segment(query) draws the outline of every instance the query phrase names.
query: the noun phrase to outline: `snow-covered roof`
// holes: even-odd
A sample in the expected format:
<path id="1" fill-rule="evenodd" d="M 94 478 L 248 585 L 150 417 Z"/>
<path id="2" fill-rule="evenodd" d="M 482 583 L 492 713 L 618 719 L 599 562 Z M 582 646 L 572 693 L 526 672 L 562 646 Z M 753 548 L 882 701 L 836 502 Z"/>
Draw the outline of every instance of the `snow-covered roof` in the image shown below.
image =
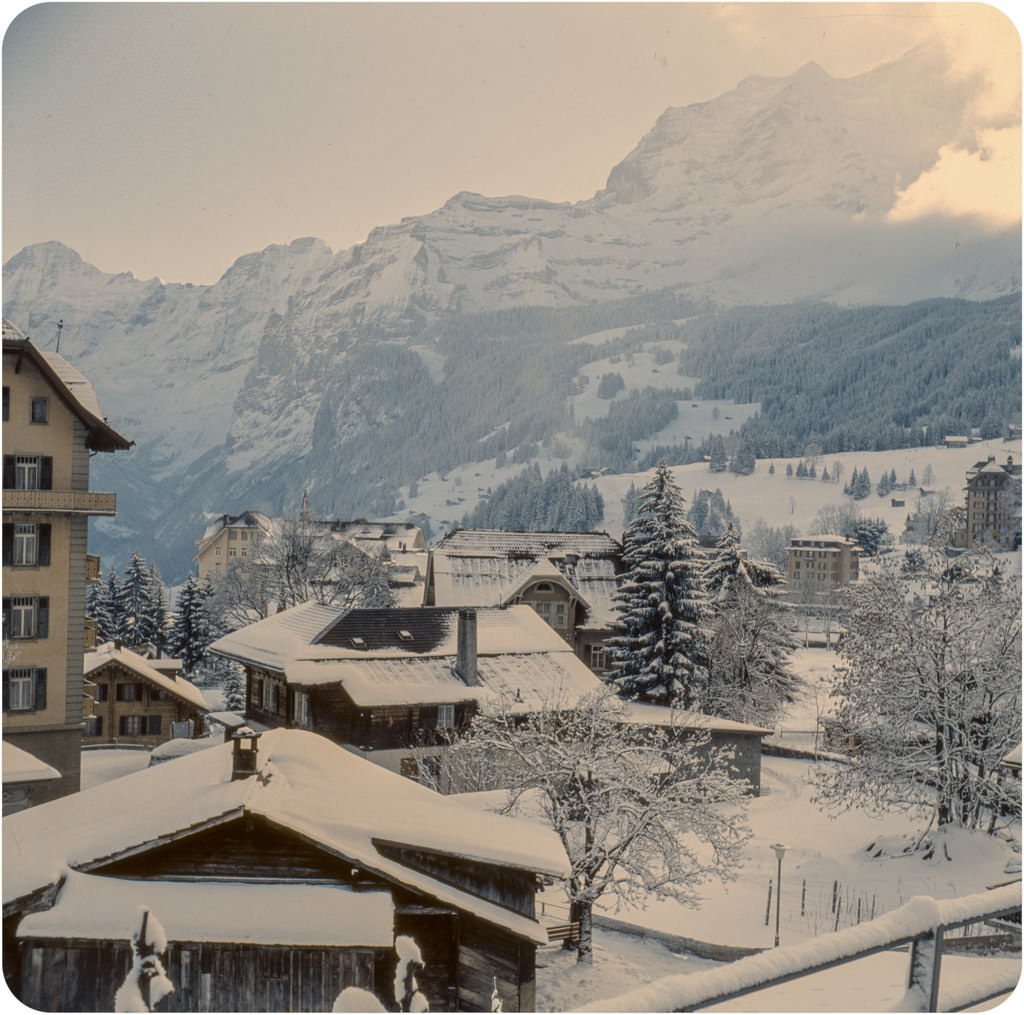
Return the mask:
<path id="1" fill-rule="evenodd" d="M 61 772 L 14 744 L 4 740 L 2 744 L 2 783 L 7 784 L 53 780 L 61 777 Z"/>
<path id="2" fill-rule="evenodd" d="M 512 711 L 537 711 L 546 703 L 558 701 L 571 705 L 600 686 L 600 680 L 570 651 L 556 654 L 514 654 L 477 657 L 479 686 L 468 686 L 453 670 L 450 659 L 438 656 L 417 656 L 331 660 L 302 660 L 287 665 L 286 674 L 287 682 L 305 686 L 340 682 L 355 705 L 363 707 L 409 704 L 429 704 L 477 702 L 485 711 L 503 704 Z"/>
<path id="3" fill-rule="evenodd" d="M 273 621 L 302 608 L 297 607 L 252 627 L 268 626 L 256 637 L 250 628 L 222 637 L 212 646 L 215 652 L 284 674 L 290 684 L 307 686 L 339 682 L 357 705 L 428 704 L 476 701 L 484 708 L 504 700 L 513 710 L 528 710 L 555 699 L 572 703 L 601 685 L 598 679 L 565 642 L 530 606 L 476 609 L 478 686 L 468 686 L 451 668 L 457 653 L 458 610 L 429 607 L 345 611 L 335 606 L 334 620 L 303 644 L 298 637 L 285 647 L 273 638 Z M 316 624 L 307 627 L 306 637 Z"/>
<path id="4" fill-rule="evenodd" d="M 604 533 L 510 532 L 495 530 L 455 530 L 432 550 L 428 581 L 433 603 L 442 606 L 491 606 L 509 603 L 531 582 L 557 575 L 577 592 L 587 609 L 585 626 L 603 629 L 610 626 L 615 616 L 614 604 L 621 548 L 616 541 Z"/>
<path id="5" fill-rule="evenodd" d="M 330 606 L 314 602 L 308 602 L 280 612 L 218 639 L 209 646 L 211 650 L 243 662 L 282 671 L 286 661 L 299 653 L 343 613 L 345 608 L 336 605 Z"/>
<path id="6" fill-rule="evenodd" d="M 128 449 L 133 443 L 108 424 L 102 413 L 94 389 L 85 376 L 56 352 L 39 350 L 12 322 L 4 319 L 2 323 L 2 336 L 5 350 L 12 350 L 28 356 L 65 404 L 84 424 L 88 431 L 87 446 L 92 450 L 109 452 Z"/>
<path id="7" fill-rule="evenodd" d="M 466 893 L 383 855 L 376 843 L 385 842 L 553 876 L 565 876 L 569 870 L 561 843 L 551 830 L 500 816 L 477 814 L 423 786 L 365 760 L 315 734 L 300 730 L 274 729 L 258 740 L 258 772 L 250 778 L 231 780 L 233 744 L 227 743 L 153 767 L 3 818 L 3 896 L 5 906 L 61 880 L 67 868 L 87 870 L 119 857 L 144 852 L 150 844 L 186 835 L 243 815 L 263 817 L 355 865 L 464 910 L 530 940 L 546 940 L 536 921 Z"/>
<path id="8" fill-rule="evenodd" d="M 70 871 L 52 909 L 27 915 L 18 926 L 18 938 L 76 938 L 90 940 L 127 940 L 139 926 L 141 907 L 147 907 L 158 918 L 170 942 L 231 942 L 267 945 L 356 947 L 392 947 L 394 932 L 394 905 L 387 891 L 356 891 L 341 885 L 137 880 L 102 877 Z M 272 914 L 272 919 L 254 919 L 254 914 Z"/>
<path id="9" fill-rule="evenodd" d="M 1020 769 L 1022 764 L 1022 745 L 1020 743 L 1001 759 L 1001 764 L 1008 767 Z"/>
<path id="10" fill-rule="evenodd" d="M 83 665 L 83 675 L 87 677 L 94 676 L 106 665 L 116 662 L 141 678 L 155 685 L 160 689 L 204 711 L 209 707 L 202 692 L 185 678 L 169 676 L 154 669 L 153 662 L 125 648 L 117 648 L 114 643 L 105 643 L 96 650 L 85 654 Z"/>
<path id="11" fill-rule="evenodd" d="M 772 734 L 774 730 L 725 718 L 692 711 L 680 711 L 667 706 L 636 702 L 628 702 L 626 706 L 627 712 L 627 721 L 640 724 L 661 726 L 679 730 L 698 730 L 710 733 L 733 733 L 747 735 L 767 736 Z"/>
<path id="12" fill-rule="evenodd" d="M 236 516 L 221 514 L 208 524 L 201 538 L 198 542 L 200 549 L 193 557 L 194 560 L 209 541 L 226 528 L 259 529 L 269 535 L 272 531 L 272 521 L 260 510 L 247 510 Z"/>

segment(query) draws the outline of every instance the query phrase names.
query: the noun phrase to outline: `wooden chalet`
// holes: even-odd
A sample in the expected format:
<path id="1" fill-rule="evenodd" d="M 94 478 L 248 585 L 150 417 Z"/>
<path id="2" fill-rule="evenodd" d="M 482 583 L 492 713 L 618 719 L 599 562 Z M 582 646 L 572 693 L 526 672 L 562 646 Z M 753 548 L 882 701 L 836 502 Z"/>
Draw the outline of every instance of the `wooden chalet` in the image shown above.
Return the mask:
<path id="1" fill-rule="evenodd" d="M 105 644 L 95 651 L 85 654 L 84 665 L 86 714 L 82 737 L 83 746 L 106 744 L 128 744 L 154 747 L 175 738 L 200 736 L 203 731 L 202 717 L 208 712 L 208 706 L 201 690 L 179 674 L 181 661 L 172 659 L 148 659 L 115 641 Z"/>
<path id="2" fill-rule="evenodd" d="M 330 1011 L 341 989 L 357 985 L 390 1002 L 395 967 L 394 936 L 409 935 L 418 943 L 425 965 L 416 976 L 432 1010 L 489 1010 L 494 982 L 506 1012 L 535 1009 L 535 949 L 548 938 L 535 917 L 535 895 L 540 879 L 567 876 L 567 860 L 555 833 L 535 825 L 476 811 L 386 771 L 308 731 L 278 729 L 261 735 L 247 729 L 228 742 L 5 818 L 3 825 L 4 967 L 9 987 L 24 1004 L 42 1010 L 108 1011 L 130 965 L 129 940 L 145 905 L 165 928 L 169 944 L 163 962 L 175 990 L 159 1004 L 166 1011 Z"/>
<path id="3" fill-rule="evenodd" d="M 543 532 L 455 529 L 430 551 L 425 582 L 423 605 L 446 607 L 482 607 L 524 604 L 531 606 L 572 648 L 595 673 L 601 674 L 609 668 L 604 646 L 615 619 L 614 600 L 622 565 L 620 544 L 605 533 Z"/>
<path id="4" fill-rule="evenodd" d="M 443 751 L 443 730 L 463 727 L 479 709 L 503 706 L 522 713 L 562 701 L 569 708 L 601 684 L 566 643 L 530 607 L 520 605 L 504 609 L 460 610 L 422 607 L 348 611 L 308 602 L 216 640 L 210 650 L 241 663 L 246 671 L 246 721 L 264 728 L 287 726 L 313 730 L 391 770 L 413 776 Z"/>
<path id="5" fill-rule="evenodd" d="M 523 715 L 552 707 L 571 708 L 603 684 L 530 606 L 455 610 L 439 608 L 352 610 L 306 603 L 217 640 L 210 649 L 242 664 L 247 674 L 246 722 L 259 728 L 294 727 L 311 729 L 393 771 L 416 779 L 424 771 L 436 771 L 445 748 L 447 728 L 461 729 L 479 711 L 502 709 Z M 729 749 L 733 757 L 731 769 L 736 778 L 746 780 L 755 796 L 760 788 L 761 741 L 771 730 L 725 719 L 648 704 L 630 703 L 630 722 L 666 729 L 679 736 L 706 735 L 709 747 Z"/>

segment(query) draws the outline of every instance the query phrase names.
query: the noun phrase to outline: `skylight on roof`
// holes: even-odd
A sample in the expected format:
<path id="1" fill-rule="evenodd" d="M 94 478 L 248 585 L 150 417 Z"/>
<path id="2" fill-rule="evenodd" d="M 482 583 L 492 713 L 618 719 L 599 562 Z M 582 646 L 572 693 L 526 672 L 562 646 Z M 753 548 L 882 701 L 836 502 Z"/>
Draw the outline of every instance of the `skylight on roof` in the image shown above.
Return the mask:
<path id="1" fill-rule="evenodd" d="M 354 647 L 362 649 L 366 647 L 365 641 L 362 637 L 354 636 L 350 638 Z"/>
<path id="2" fill-rule="evenodd" d="M 405 629 L 403 629 L 398 631 L 399 638 L 403 641 L 413 641 L 413 636 L 411 632 Z"/>

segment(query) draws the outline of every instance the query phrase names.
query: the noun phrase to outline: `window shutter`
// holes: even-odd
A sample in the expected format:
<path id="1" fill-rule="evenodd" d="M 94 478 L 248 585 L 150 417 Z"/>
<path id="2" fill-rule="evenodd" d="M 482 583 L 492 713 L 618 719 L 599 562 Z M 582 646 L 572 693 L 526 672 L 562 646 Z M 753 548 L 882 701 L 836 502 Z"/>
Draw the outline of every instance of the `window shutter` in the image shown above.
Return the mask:
<path id="1" fill-rule="evenodd" d="M 47 523 L 39 525 L 38 538 L 38 564 L 41 566 L 50 566 L 51 533 L 51 525 Z"/>
<path id="2" fill-rule="evenodd" d="M 48 629 L 49 601 L 48 597 L 39 597 L 37 604 L 36 638 L 48 638 Z"/>
<path id="3" fill-rule="evenodd" d="M 4 669 L 2 679 L 2 708 L 3 712 L 7 712 L 9 709 L 9 674 L 7 670 Z"/>
<path id="4" fill-rule="evenodd" d="M 159 735 L 161 732 L 161 715 L 150 715 L 148 718 L 148 735 Z"/>
<path id="5" fill-rule="evenodd" d="M 103 717 L 96 717 L 96 725 L 95 727 L 97 737 L 103 734 Z"/>
<path id="6" fill-rule="evenodd" d="M 47 672 L 45 668 L 40 668 L 36 670 L 35 695 L 35 710 L 40 711 L 45 710 L 46 706 L 46 680 Z"/>
<path id="7" fill-rule="evenodd" d="M 4 525 L 4 567 L 10 567 L 14 562 L 14 525 Z"/>
<path id="8" fill-rule="evenodd" d="M 119 735 L 125 735 L 126 731 L 127 721 L 126 723 L 127 717 L 125 716 L 119 716 Z"/>
<path id="9" fill-rule="evenodd" d="M 11 601 L 9 598 L 3 598 L 2 603 L 2 629 L 4 638 L 9 637 L 10 623 Z"/>
<path id="10" fill-rule="evenodd" d="M 40 463 L 39 486 L 39 490 L 51 490 L 53 479 L 53 458 L 49 456 L 43 456 Z"/>
<path id="11" fill-rule="evenodd" d="M 3 461 L 3 489 L 13 489 L 15 486 L 15 456 L 11 455 L 5 455 Z"/>

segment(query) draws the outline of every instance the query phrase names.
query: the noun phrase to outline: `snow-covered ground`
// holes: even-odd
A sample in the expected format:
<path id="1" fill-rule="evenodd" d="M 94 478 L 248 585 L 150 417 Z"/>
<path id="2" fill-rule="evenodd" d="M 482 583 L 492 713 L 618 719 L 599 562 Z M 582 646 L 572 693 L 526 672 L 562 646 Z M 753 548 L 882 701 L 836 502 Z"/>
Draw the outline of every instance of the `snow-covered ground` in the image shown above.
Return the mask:
<path id="1" fill-rule="evenodd" d="M 145 768 L 149 764 L 150 751 L 143 748 L 119 747 L 92 748 L 82 751 L 81 768 L 81 788 L 84 790 Z"/>
<path id="2" fill-rule="evenodd" d="M 766 948 L 774 945 L 775 897 L 768 909 L 768 888 L 778 869 L 772 843 L 782 842 L 790 846 L 783 863 L 780 941 L 785 946 L 855 924 L 858 904 L 863 919 L 891 910 L 917 894 L 945 898 L 971 894 L 1016 875 L 1020 869 L 1020 826 L 996 837 L 959 832 L 943 836 L 950 860 L 941 847 L 930 860 L 900 854 L 905 838 L 923 830 L 928 819 L 920 814 L 893 814 L 877 819 L 853 810 L 832 819 L 814 803 L 811 780 L 815 762 L 765 756 L 760 797 L 750 802 L 748 817 L 753 833 L 739 878 L 728 885 L 708 884 L 700 908 L 687 909 L 674 902 L 653 900 L 642 910 L 605 911 L 605 915 L 634 925 L 705 942 Z M 614 996 L 659 977 L 716 967 L 714 962 L 674 952 L 656 941 L 597 929 L 594 966 L 589 970 L 576 967 L 574 955 L 555 948 L 542 949 L 538 961 L 538 1009 L 559 1012 Z M 724 1011 L 883 1011 L 903 995 L 908 960 L 905 953 L 886 953 L 719 1006 Z M 943 960 L 943 989 L 998 967 L 1020 968 L 1020 959 L 947 956 Z M 565 903 L 559 888 L 553 887 L 544 894 L 549 903 Z M 890 850 L 875 858 L 879 846 Z"/>

